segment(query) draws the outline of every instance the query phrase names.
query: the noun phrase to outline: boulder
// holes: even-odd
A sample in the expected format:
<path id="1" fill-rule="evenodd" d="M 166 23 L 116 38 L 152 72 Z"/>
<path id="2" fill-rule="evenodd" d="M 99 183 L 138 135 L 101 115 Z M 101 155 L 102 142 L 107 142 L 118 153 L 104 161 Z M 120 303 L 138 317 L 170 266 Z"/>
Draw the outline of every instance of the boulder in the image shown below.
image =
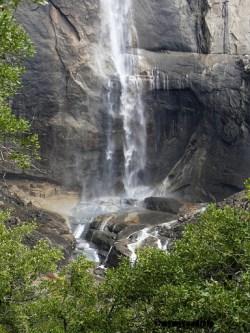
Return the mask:
<path id="1" fill-rule="evenodd" d="M 111 249 L 105 262 L 105 266 L 108 267 L 114 267 L 118 266 L 122 258 L 126 257 L 129 258 L 131 254 L 127 246 L 128 244 L 128 240 L 126 239 L 124 239 L 117 242 L 115 242 Z"/>
<path id="2" fill-rule="evenodd" d="M 174 214 L 178 214 L 180 209 L 181 208 L 183 204 L 178 200 L 174 198 L 154 197 L 149 197 L 144 199 L 144 206 L 145 208 L 150 210 L 166 212 Z"/>
<path id="3" fill-rule="evenodd" d="M 91 242 L 100 250 L 108 251 L 113 244 L 114 243 L 115 235 L 111 234 L 112 233 L 97 230 L 95 231 L 93 231 L 91 238 Z"/>

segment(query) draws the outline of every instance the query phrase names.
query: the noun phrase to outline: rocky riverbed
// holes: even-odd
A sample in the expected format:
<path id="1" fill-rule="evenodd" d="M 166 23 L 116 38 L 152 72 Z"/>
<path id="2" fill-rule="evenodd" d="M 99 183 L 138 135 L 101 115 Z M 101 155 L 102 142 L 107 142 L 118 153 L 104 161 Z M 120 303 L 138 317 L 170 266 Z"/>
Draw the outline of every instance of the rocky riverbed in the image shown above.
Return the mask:
<path id="1" fill-rule="evenodd" d="M 141 201 L 127 200 L 119 202 L 113 199 L 112 203 L 109 199 L 99 201 L 97 206 L 92 202 L 92 207 L 99 207 L 90 219 L 87 214 L 85 219 L 73 219 L 73 227 L 77 241 L 78 254 L 86 254 L 87 248 L 87 256 L 95 260 L 97 264 L 96 274 L 103 274 L 103 269 L 111 267 L 117 266 L 123 257 L 128 257 L 132 264 L 136 259 L 136 253 L 138 249 L 145 247 L 155 247 L 167 252 L 171 249 L 175 241 L 181 238 L 185 226 L 191 223 L 197 223 L 201 215 L 206 209 L 209 203 L 188 203 L 172 197 L 150 197 Z M 249 202 L 245 191 L 243 191 L 215 204 L 219 207 L 230 206 L 245 209 L 250 209 Z M 80 203 L 75 212 L 79 216 L 83 217 L 87 207 L 91 207 L 85 203 Z"/>
<path id="2" fill-rule="evenodd" d="M 147 246 L 157 247 L 163 250 L 170 249 L 174 241 L 180 237 L 185 224 L 196 218 L 205 208 L 207 204 L 195 204 L 184 202 L 172 197 L 167 198 L 161 197 L 150 197 L 143 200 L 133 200 L 123 199 L 118 198 L 108 198 L 90 202 L 80 202 L 75 211 L 72 228 L 77 242 L 77 249 L 78 253 L 85 253 L 90 259 L 94 260 L 103 267 L 109 267 L 116 266 L 122 257 L 129 257 L 131 262 L 135 261 L 137 249 Z"/>
<path id="3" fill-rule="evenodd" d="M 180 238 L 186 225 L 192 223 L 196 223 L 199 217 L 207 208 L 207 203 L 189 203 L 173 197 L 149 197 L 142 200 L 131 200 L 117 197 L 93 200 L 87 202 L 79 199 L 79 195 L 75 192 L 69 192 L 57 185 L 42 181 L 33 181 L 26 179 L 14 179 L 1 182 L 0 197 L 0 209 L 13 209 L 13 217 L 7 222 L 10 227 L 27 222 L 35 222 L 38 228 L 27 241 L 31 245 L 41 239 L 47 239 L 52 245 L 63 249 L 66 261 L 76 255 L 83 255 L 96 263 L 96 273 L 102 275 L 105 268 L 117 266 L 123 257 L 128 257 L 132 264 L 136 259 L 136 253 L 139 248 L 148 247 L 155 247 L 166 251 L 170 250 L 174 242 Z M 220 207 L 227 205 L 238 208 L 249 209 L 249 201 L 244 190 L 216 204 Z"/>

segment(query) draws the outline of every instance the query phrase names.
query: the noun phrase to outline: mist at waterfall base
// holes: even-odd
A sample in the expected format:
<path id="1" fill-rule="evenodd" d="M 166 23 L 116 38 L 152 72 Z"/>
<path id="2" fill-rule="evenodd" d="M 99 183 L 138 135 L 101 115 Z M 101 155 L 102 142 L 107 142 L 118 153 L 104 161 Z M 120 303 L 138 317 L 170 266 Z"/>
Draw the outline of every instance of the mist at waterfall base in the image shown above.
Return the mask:
<path id="1" fill-rule="evenodd" d="M 126 211 L 133 211 L 145 197 L 152 195 L 153 189 L 145 185 L 143 177 L 146 165 L 146 154 L 147 134 L 144 107 L 142 100 L 143 78 L 137 73 L 139 57 L 135 57 L 135 53 L 138 47 L 138 39 L 133 20 L 132 0 L 100 0 L 101 30 L 97 52 L 96 62 L 98 69 L 105 79 L 106 85 L 106 93 L 105 98 L 107 123 L 106 128 L 106 145 L 103 162 L 103 173 L 98 182 L 94 184 L 96 195 L 90 199 L 86 199 L 84 193 L 81 201 L 74 211 L 72 227 L 77 243 L 77 251 L 86 255 L 88 259 L 99 262 L 99 258 L 94 247 L 84 239 L 89 225 L 97 216 Z M 114 125 L 118 119 L 122 124 L 122 143 L 123 157 L 119 181 L 117 175 L 117 144 Z M 149 233 L 149 229 L 137 233 L 137 238 L 134 234 L 134 241 L 129 248 L 134 259 L 136 249 Z M 152 75 L 152 88 L 159 88 L 160 80 L 159 73 Z M 119 95 L 117 98 L 117 85 L 119 85 Z M 117 182 L 119 186 L 119 195 L 117 195 Z M 110 67 L 112 72 L 110 77 Z"/>

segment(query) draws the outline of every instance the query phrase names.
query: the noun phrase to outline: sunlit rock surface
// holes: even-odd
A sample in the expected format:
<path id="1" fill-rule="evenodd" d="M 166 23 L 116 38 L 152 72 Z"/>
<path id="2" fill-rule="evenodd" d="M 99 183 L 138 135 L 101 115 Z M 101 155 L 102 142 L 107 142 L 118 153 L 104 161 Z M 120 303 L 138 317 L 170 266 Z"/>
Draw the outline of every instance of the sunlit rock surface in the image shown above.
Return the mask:
<path id="1" fill-rule="evenodd" d="M 32 222 L 36 224 L 37 228 L 31 235 L 27 236 L 25 242 L 30 246 L 34 246 L 40 239 L 45 239 L 52 245 L 60 249 L 64 254 L 63 262 L 68 261 L 72 256 L 75 246 L 75 240 L 67 223 L 65 218 L 61 214 L 61 212 L 57 213 L 58 210 L 54 207 L 54 212 L 44 207 L 39 207 L 38 200 L 43 198 L 35 198 L 35 192 L 39 193 L 40 188 L 46 186 L 43 184 L 29 182 L 30 194 L 27 190 L 28 182 L 14 181 L 7 181 L 6 182 L 0 181 L 0 210 L 8 210 L 11 212 L 11 216 L 7 223 L 7 227 L 15 227 Z M 42 194 L 52 196 L 48 192 L 44 192 Z M 52 185 L 47 187 L 48 190 L 54 187 Z M 25 194 L 21 191 L 25 188 Z M 36 201 L 32 203 L 32 197 Z"/>

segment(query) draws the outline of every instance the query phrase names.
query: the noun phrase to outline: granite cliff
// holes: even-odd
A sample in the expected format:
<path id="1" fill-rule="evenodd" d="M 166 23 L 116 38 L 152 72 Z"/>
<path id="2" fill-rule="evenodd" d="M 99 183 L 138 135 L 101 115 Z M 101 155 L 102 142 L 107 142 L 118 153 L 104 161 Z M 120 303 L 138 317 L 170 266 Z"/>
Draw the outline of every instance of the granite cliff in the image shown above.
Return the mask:
<path id="1" fill-rule="evenodd" d="M 137 71 L 143 82 L 142 98 L 144 103 L 147 126 L 147 163 L 144 176 L 145 183 L 152 185 L 162 194 L 172 192 L 194 201 L 221 199 L 242 189 L 244 179 L 250 176 L 250 118 L 249 114 L 250 94 L 250 43 L 249 22 L 250 8 L 247 0 L 216 1 L 212 0 L 133 0 L 133 17 L 138 37 L 133 47 L 138 50 L 134 54 L 138 61 Z M 24 115 L 30 119 L 41 140 L 43 161 L 40 167 L 45 173 L 45 177 L 71 187 L 81 187 L 88 193 L 102 177 L 104 152 L 107 142 L 107 105 L 104 97 L 108 90 L 105 77 L 112 75 L 112 65 L 104 49 L 100 53 L 100 5 L 98 0 L 49 0 L 45 7 L 33 5 L 20 8 L 16 16 L 30 34 L 37 50 L 36 56 L 27 65 L 28 71 L 24 77 L 24 88 L 13 101 L 16 114 Z M 123 158 L 121 138 L 122 134 L 120 121 L 118 118 L 114 133 L 117 143 L 116 177 L 118 185 L 123 171 L 120 162 Z M 106 61 L 106 72 L 101 74 L 98 65 L 100 61 Z M 119 84 L 114 76 L 113 81 L 117 87 L 117 96 L 120 90 Z M 44 177 L 35 170 L 34 175 Z"/>

